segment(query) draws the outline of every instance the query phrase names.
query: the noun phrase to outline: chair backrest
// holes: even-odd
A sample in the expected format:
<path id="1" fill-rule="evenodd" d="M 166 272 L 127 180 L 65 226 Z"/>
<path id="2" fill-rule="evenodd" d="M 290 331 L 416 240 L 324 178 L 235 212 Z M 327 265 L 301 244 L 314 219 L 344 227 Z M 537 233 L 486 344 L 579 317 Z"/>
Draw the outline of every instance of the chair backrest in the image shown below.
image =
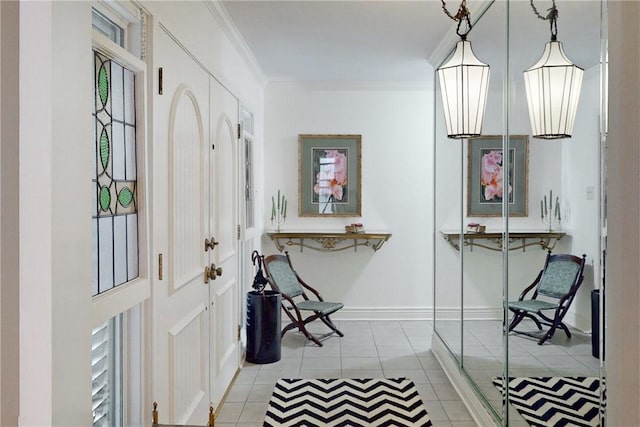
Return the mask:
<path id="1" fill-rule="evenodd" d="M 585 259 L 585 254 L 582 258 L 566 254 L 558 254 L 556 255 L 548 255 L 544 270 L 537 289 L 538 294 L 554 298 L 561 298 L 570 293 L 573 287 L 581 278 L 584 267 Z"/>
<path id="2" fill-rule="evenodd" d="M 295 273 L 292 269 L 289 261 L 287 257 L 282 255 L 271 255 L 264 258 L 265 271 L 267 272 L 268 278 L 278 291 L 287 296 L 293 298 L 304 294 L 304 290 L 300 284 Z"/>

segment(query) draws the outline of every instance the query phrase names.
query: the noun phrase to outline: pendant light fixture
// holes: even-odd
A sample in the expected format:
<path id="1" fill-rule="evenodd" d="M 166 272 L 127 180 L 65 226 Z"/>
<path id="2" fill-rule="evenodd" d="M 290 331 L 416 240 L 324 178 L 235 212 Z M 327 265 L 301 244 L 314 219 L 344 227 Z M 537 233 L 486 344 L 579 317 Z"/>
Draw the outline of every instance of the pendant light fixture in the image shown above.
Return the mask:
<path id="1" fill-rule="evenodd" d="M 453 15 L 447 10 L 445 1 L 441 0 L 444 13 L 450 18 L 458 23 L 456 33 L 460 38 L 451 57 L 437 71 L 439 79 L 448 138 L 460 139 L 480 136 L 487 98 L 489 77 L 489 66 L 478 59 L 472 51 L 471 44 L 467 39 L 467 35 L 472 29 L 469 11 L 466 6 L 466 0 L 462 0 L 457 13 Z M 460 29 L 464 21 L 467 30 L 461 34 Z"/>
<path id="2" fill-rule="evenodd" d="M 552 139 L 571 138 L 581 89 L 583 69 L 572 63 L 566 55 L 561 42 L 557 41 L 557 25 L 558 11 L 554 0 L 547 16 L 542 16 L 537 10 L 532 0 L 529 0 L 534 12 L 539 19 L 550 21 L 551 40 L 546 43 L 542 56 L 537 63 L 524 72 L 525 86 L 533 138 Z"/>

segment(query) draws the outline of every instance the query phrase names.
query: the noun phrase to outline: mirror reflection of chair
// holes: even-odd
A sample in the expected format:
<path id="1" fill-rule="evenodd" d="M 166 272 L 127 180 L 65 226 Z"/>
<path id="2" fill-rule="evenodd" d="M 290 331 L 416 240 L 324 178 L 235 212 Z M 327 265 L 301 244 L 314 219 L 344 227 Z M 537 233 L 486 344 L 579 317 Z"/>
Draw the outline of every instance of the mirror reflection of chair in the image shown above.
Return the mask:
<path id="1" fill-rule="evenodd" d="M 513 330 L 525 317 L 533 320 L 538 328 L 542 331 L 542 325 L 549 326 L 549 330 L 539 339 L 538 344 L 542 345 L 545 341 L 553 336 L 557 328 L 561 328 L 570 339 L 571 335 L 568 327 L 563 323 L 563 319 L 568 311 L 575 296 L 583 280 L 583 273 L 586 256 L 582 254 L 582 258 L 568 254 L 553 254 L 549 251 L 543 268 L 533 283 L 523 290 L 517 301 L 512 301 L 508 303 L 509 310 L 514 313 L 509 325 L 509 332 L 513 332 L 538 337 L 530 333 Z M 552 311 L 554 316 L 546 315 L 542 311 Z M 532 291 L 530 298 L 526 295 Z"/>
<path id="2" fill-rule="evenodd" d="M 283 255 L 271 255 L 264 258 L 264 265 L 268 281 L 273 289 L 280 292 L 282 296 L 282 307 L 289 318 L 291 322 L 282 329 L 282 337 L 289 330 L 297 328 L 310 340 L 319 346 L 322 346 L 321 340 L 335 333 L 341 337 L 345 335 L 338 330 L 329 317 L 332 314 L 344 307 L 342 303 L 324 301 L 320 293 L 315 289 L 303 281 L 293 268 L 288 252 Z M 312 334 L 305 325 L 319 319 L 331 330 L 327 333 L 319 336 Z M 315 300 L 310 299 L 306 294 L 305 289 L 315 296 Z M 302 316 L 304 311 L 314 313 L 306 317 Z"/>

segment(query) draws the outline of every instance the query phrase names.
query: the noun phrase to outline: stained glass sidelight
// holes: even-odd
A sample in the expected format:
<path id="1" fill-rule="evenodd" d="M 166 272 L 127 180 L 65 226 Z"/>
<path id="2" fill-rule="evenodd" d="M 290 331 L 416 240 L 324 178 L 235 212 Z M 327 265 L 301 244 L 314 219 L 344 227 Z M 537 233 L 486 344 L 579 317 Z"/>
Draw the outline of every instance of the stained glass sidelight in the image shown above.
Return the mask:
<path id="1" fill-rule="evenodd" d="M 93 295 L 99 294 L 138 277 L 138 229 L 136 147 L 135 98 L 135 74 L 117 62 L 94 50 L 94 94 L 95 102 L 93 115 L 94 127 L 94 160 L 95 174 L 93 179 L 94 197 L 93 220 Z"/>

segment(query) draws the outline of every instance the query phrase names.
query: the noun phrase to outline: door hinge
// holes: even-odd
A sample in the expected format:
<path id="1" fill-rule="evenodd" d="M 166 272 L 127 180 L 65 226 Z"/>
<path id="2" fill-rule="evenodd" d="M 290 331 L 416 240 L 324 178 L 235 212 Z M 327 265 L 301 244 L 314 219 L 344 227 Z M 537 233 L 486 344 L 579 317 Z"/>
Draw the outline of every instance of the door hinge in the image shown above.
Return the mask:
<path id="1" fill-rule="evenodd" d="M 240 341 L 241 339 L 241 325 L 237 325 L 237 340 Z"/>
<path id="2" fill-rule="evenodd" d="M 241 128 L 241 124 L 239 123 L 238 122 L 237 129 L 238 139 L 241 139 L 242 132 Z"/>
<path id="3" fill-rule="evenodd" d="M 237 225 L 237 240 L 240 240 L 241 236 L 241 226 L 239 225 Z"/>
<path id="4" fill-rule="evenodd" d="M 160 253 L 158 256 L 158 279 L 161 280 L 163 279 L 163 254 Z"/>
<path id="5" fill-rule="evenodd" d="M 158 74 L 159 81 L 158 85 L 158 89 L 159 95 L 163 95 L 163 68 L 161 67 L 159 67 Z"/>

